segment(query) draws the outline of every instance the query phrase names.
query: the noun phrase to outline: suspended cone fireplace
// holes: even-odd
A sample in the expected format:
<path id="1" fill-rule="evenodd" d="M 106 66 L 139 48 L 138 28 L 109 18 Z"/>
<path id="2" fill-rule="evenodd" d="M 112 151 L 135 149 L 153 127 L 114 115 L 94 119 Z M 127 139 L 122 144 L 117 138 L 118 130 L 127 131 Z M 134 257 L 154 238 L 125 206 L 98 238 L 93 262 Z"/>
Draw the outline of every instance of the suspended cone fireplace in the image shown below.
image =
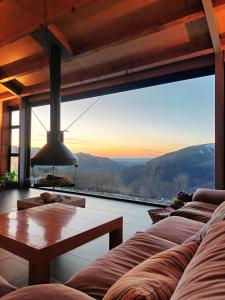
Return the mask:
<path id="1" fill-rule="evenodd" d="M 61 103 L 61 48 L 57 45 L 50 45 L 50 60 L 49 64 L 50 78 L 50 130 L 47 134 L 47 143 L 35 154 L 31 157 L 31 165 L 33 173 L 33 182 L 35 186 L 48 186 L 53 187 L 60 186 L 71 186 L 75 185 L 75 179 L 76 169 L 78 166 L 78 158 L 64 145 L 64 132 L 60 131 Z M 68 171 L 68 168 L 73 168 L 75 172 Z M 62 175 L 63 172 L 67 174 Z"/>

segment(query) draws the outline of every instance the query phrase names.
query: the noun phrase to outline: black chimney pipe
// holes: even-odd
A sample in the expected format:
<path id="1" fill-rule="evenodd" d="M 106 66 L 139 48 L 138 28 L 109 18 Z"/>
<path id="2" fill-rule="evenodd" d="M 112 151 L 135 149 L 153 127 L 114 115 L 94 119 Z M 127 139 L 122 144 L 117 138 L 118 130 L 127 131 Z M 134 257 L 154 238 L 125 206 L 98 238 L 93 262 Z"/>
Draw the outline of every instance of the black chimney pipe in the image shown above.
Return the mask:
<path id="1" fill-rule="evenodd" d="M 61 48 L 57 45 L 50 45 L 50 60 L 49 64 L 50 74 L 50 130 L 47 134 L 47 144 L 42 147 L 37 153 L 32 156 L 31 161 L 31 166 L 34 167 L 34 165 L 46 165 L 50 166 L 65 165 L 71 165 L 78 166 L 78 159 L 63 143 L 63 132 L 60 131 L 60 123 L 61 115 L 60 111 L 61 105 Z"/>
<path id="2" fill-rule="evenodd" d="M 60 124 L 61 124 L 60 120 L 61 116 L 60 112 L 61 104 L 61 95 L 60 91 L 61 85 L 61 50 L 59 46 L 55 45 L 51 45 L 50 48 L 50 97 L 51 101 L 50 110 L 50 130 L 51 132 L 54 136 L 54 138 L 60 140 Z"/>

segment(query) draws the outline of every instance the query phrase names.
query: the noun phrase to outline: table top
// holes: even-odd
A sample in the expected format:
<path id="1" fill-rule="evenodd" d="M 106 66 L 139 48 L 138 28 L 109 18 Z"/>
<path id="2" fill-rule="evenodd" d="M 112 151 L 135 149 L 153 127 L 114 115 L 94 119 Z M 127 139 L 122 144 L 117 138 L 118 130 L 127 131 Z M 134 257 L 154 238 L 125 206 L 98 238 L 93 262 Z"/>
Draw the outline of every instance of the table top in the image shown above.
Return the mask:
<path id="1" fill-rule="evenodd" d="M 53 246 L 62 244 L 62 242 L 67 241 L 67 245 L 63 251 L 72 249 L 81 245 L 95 238 L 118 228 L 118 226 L 122 226 L 122 218 L 114 214 L 66 205 L 59 203 L 55 203 L 19 211 L 15 211 L 0 215 L 0 246 L 8 250 L 25 258 L 30 256 L 31 252 L 27 250 L 38 250 L 49 249 Z M 21 254 L 21 250 L 25 250 L 29 254 Z M 14 249 L 16 244 L 18 247 L 18 251 Z M 59 247 L 57 253 L 60 254 L 60 251 Z"/>

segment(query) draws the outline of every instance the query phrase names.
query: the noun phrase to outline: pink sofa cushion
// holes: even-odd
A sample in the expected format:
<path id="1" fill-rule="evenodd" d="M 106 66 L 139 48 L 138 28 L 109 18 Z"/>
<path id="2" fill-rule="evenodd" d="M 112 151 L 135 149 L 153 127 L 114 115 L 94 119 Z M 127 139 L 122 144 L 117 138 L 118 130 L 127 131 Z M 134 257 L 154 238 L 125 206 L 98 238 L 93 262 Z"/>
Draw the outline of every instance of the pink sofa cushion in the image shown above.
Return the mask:
<path id="1" fill-rule="evenodd" d="M 176 216 L 172 216 L 174 217 L 169 217 L 155 224 L 147 230 L 147 232 L 159 237 L 170 241 L 175 243 L 180 244 L 200 230 L 200 228 L 205 224 L 200 222 Z"/>
<path id="2" fill-rule="evenodd" d="M 210 219 L 213 213 L 213 211 L 209 212 L 211 211 L 197 209 L 196 207 L 192 207 L 191 205 L 186 205 L 181 208 L 172 212 L 171 211 L 171 216 L 178 216 L 189 219 L 197 221 L 204 223 L 207 223 Z"/>
<path id="3" fill-rule="evenodd" d="M 31 286 L 20 289 L 5 296 L 0 299 L 3 300 L 52 300 L 56 299 L 57 300 L 95 300 L 81 292 L 59 284 L 47 284 L 45 285 L 39 285 Z"/>
<path id="4" fill-rule="evenodd" d="M 1 297 L 11 292 L 16 290 L 16 287 L 13 286 L 7 282 L 4 278 L 0 276 L 0 297 Z"/>
<path id="5" fill-rule="evenodd" d="M 212 225 L 212 226 L 207 233 L 203 241 L 200 245 L 195 255 L 186 269 L 171 299 L 172 300 L 184 300 L 182 299 L 194 300 L 198 299 L 199 300 L 225 300 L 225 253 L 224 249 L 225 241 L 225 221 Z"/>
<path id="6" fill-rule="evenodd" d="M 179 245 L 155 255 L 141 263 L 123 276 L 111 287 L 105 296 L 103 300 L 114 300 L 123 299 L 136 300 L 140 299 L 145 300 L 169 300 L 173 293 L 185 269 L 195 253 L 198 247 L 198 243 L 194 242 L 187 244 Z"/>
<path id="7" fill-rule="evenodd" d="M 155 254 L 178 245 L 174 243 L 158 237 L 154 236 L 147 232 L 143 233 L 138 233 L 133 237 L 121 245 L 110 251 L 105 255 L 94 262 L 73 276 L 66 284 L 66 285 L 81 291 L 97 299 L 102 299 L 108 290 L 118 279 L 135 266 Z"/>
<path id="8" fill-rule="evenodd" d="M 193 201 L 197 201 L 214 204 L 214 205 L 218 205 L 225 201 L 225 190 L 220 190 L 210 189 L 200 188 L 196 190 L 196 191 L 193 195 Z"/>

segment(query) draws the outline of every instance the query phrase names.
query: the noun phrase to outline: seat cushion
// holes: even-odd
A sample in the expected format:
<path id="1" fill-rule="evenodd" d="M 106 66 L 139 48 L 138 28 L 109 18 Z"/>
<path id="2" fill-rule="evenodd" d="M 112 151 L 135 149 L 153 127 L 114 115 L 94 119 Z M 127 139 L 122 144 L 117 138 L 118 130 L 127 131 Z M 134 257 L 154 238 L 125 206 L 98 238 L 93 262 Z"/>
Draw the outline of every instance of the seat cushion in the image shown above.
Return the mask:
<path id="1" fill-rule="evenodd" d="M 1 298 L 1 300 L 48 300 L 50 299 L 55 300 L 53 299 L 60 300 L 95 300 L 87 295 L 86 295 L 81 292 L 59 284 L 46 284 L 44 285 L 36 285 L 23 288 L 9 294 Z"/>
<path id="2" fill-rule="evenodd" d="M 119 279 L 108 291 L 103 300 L 114 300 L 123 299 L 136 300 L 140 299 L 145 300 L 169 300 L 173 293 L 185 269 L 195 253 L 198 247 L 198 243 L 194 242 L 187 244 L 179 245 L 155 255 L 138 265 Z"/>
<path id="3" fill-rule="evenodd" d="M 175 243 L 180 244 L 200 230 L 200 229 L 204 224 L 204 223 L 176 216 L 171 216 L 155 224 L 149 229 L 148 228 L 147 232 L 152 233 L 151 234 Z"/>
<path id="4" fill-rule="evenodd" d="M 225 253 L 224 249 L 225 241 L 225 221 L 212 225 L 206 235 L 203 241 L 200 245 L 196 253 L 188 266 L 185 271 L 171 299 L 172 300 L 184 300 L 182 299 L 194 300 L 198 299 L 199 300 L 225 300 Z"/>
<path id="5" fill-rule="evenodd" d="M 178 245 L 175 243 L 153 235 L 148 232 L 143 233 L 138 233 L 124 243 L 108 252 L 108 253 L 91 264 L 73 276 L 66 284 L 66 285 L 81 291 L 97 299 L 102 299 L 110 287 L 121 277 L 135 266 L 155 254 Z"/>

